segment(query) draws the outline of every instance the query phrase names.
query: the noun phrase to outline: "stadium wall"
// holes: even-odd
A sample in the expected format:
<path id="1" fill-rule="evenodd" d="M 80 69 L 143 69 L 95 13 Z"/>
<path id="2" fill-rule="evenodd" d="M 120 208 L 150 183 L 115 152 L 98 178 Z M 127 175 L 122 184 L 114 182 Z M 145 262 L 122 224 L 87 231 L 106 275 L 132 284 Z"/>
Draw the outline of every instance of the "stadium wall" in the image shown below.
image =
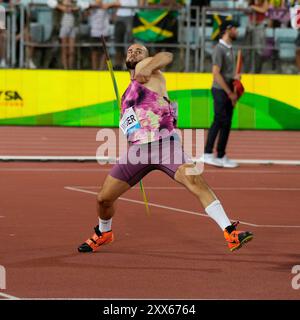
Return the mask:
<path id="1" fill-rule="evenodd" d="M 0 125 L 78 126 L 118 127 L 119 111 L 115 99 L 112 82 L 108 72 L 92 71 L 35 70 L 12 70 L 2 69 L 0 73 Z M 233 120 L 233 128 L 240 129 L 293 130 L 300 129 L 300 75 L 244 75 L 242 79 L 246 92 L 237 105 Z M 179 101 L 179 112 L 178 128 L 208 128 L 213 118 L 213 103 L 210 90 L 212 79 L 211 74 L 184 73 L 165 73 L 167 80 L 167 88 L 171 99 Z M 130 80 L 128 72 L 115 72 L 120 93 L 124 92 Z"/>

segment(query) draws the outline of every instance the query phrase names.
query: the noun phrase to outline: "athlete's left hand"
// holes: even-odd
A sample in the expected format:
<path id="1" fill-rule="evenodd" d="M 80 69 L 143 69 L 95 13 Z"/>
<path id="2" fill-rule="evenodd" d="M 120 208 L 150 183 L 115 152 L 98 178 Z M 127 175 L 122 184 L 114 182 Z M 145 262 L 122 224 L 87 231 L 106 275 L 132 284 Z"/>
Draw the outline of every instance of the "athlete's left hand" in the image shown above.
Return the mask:
<path id="1" fill-rule="evenodd" d="M 149 81 L 152 73 L 152 70 L 146 67 L 142 68 L 135 76 L 134 79 L 138 81 L 140 83 L 145 83 Z"/>

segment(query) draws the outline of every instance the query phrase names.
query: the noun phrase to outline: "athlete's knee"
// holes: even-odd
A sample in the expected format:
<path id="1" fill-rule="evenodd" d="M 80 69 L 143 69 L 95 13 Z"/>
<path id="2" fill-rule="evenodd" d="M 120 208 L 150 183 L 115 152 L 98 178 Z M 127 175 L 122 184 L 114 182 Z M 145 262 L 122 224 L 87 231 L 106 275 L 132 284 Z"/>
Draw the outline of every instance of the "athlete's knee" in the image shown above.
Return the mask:
<path id="1" fill-rule="evenodd" d="M 112 206 L 114 201 L 107 195 L 106 195 L 102 192 L 100 191 L 97 196 L 97 200 L 98 204 L 102 207 L 107 207 L 107 208 Z"/>
<path id="2" fill-rule="evenodd" d="M 202 184 L 202 180 L 201 173 L 197 167 L 198 166 L 192 165 L 186 165 L 188 166 L 183 166 L 179 167 L 176 173 L 176 180 L 185 184 L 186 185 L 195 186 L 201 184 Z"/>

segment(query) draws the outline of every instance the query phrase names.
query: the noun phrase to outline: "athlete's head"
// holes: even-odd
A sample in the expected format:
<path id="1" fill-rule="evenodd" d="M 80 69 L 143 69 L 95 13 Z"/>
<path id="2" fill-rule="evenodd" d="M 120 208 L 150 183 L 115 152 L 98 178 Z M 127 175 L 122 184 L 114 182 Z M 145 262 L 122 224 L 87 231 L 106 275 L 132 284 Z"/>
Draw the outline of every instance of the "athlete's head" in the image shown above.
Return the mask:
<path id="1" fill-rule="evenodd" d="M 126 65 L 129 70 L 134 70 L 136 65 L 142 60 L 148 57 L 149 55 L 149 53 L 146 47 L 140 44 L 133 44 L 128 48 L 127 53 L 126 61 Z"/>

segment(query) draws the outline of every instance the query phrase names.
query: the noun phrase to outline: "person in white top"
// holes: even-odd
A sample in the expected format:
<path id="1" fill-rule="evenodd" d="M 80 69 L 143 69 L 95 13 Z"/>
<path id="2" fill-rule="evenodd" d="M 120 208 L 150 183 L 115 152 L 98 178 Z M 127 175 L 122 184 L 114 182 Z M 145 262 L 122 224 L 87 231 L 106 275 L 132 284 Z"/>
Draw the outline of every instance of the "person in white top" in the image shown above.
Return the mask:
<path id="1" fill-rule="evenodd" d="M 135 13 L 135 9 L 125 8 L 119 8 L 116 13 L 115 23 L 114 36 L 115 43 L 119 44 L 123 44 L 132 42 L 132 32 L 131 34 L 132 27 L 133 17 Z M 115 66 L 115 70 L 123 70 L 124 68 L 125 52 L 126 46 L 116 45 Z M 144 0 L 119 0 L 120 6 L 129 6 L 136 7 L 139 5 L 144 5 Z"/>
<path id="2" fill-rule="evenodd" d="M 7 39 L 6 35 L 5 24 L 3 20 L 3 25 L 0 25 L 0 68 L 5 68 L 6 66 L 5 51 L 6 53 L 6 43 Z M 1 4 L 1 0 L 0 2 Z"/>
<path id="3" fill-rule="evenodd" d="M 61 54 L 62 64 L 64 69 L 71 69 L 74 67 L 75 49 L 76 25 L 75 20 L 75 16 L 79 9 L 76 4 L 76 0 L 64 0 L 60 1 L 59 0 L 56 8 L 62 12 L 62 18 L 61 16 L 59 36 L 61 40 L 62 47 L 61 48 Z"/>
<path id="4" fill-rule="evenodd" d="M 90 35 L 90 40 L 92 44 L 96 44 L 96 46 L 92 46 L 91 60 L 92 60 L 92 70 L 99 70 L 97 69 L 103 70 L 105 66 L 105 58 L 103 50 L 101 45 L 101 36 L 103 35 L 106 41 L 109 40 L 109 23 L 110 15 L 109 8 L 119 7 L 119 1 L 109 0 L 94 0 L 90 5 L 89 9 L 90 17 L 89 15 Z"/>
<path id="5" fill-rule="evenodd" d="M 296 65 L 298 69 L 298 73 L 300 74 L 300 0 L 297 0 L 289 3 L 290 8 L 291 24 L 292 28 L 298 30 L 298 35 L 295 41 L 296 49 Z"/>

